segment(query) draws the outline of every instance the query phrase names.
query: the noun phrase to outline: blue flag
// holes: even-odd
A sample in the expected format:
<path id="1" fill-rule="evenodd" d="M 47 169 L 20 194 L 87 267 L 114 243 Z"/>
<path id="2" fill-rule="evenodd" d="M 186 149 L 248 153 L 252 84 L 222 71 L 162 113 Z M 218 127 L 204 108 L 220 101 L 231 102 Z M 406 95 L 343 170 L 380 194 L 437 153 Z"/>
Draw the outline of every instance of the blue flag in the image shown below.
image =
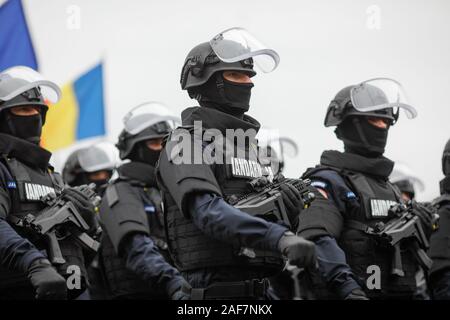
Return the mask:
<path id="1" fill-rule="evenodd" d="M 37 70 L 38 66 L 35 54 L 26 21 L 22 5 L 21 0 L 9 0 L 0 6 L 0 71 L 16 65 L 24 65 Z"/>

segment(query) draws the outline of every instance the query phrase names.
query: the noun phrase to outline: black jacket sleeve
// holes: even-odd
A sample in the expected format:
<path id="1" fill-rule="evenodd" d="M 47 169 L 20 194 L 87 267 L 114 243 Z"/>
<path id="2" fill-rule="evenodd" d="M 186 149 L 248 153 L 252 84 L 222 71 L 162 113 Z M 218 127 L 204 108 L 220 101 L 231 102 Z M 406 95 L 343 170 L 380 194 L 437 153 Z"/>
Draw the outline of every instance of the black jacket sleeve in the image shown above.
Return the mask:
<path id="1" fill-rule="evenodd" d="M 221 197 L 211 194 L 197 194 L 192 198 L 190 209 L 190 213 L 196 226 L 206 234 L 211 237 L 239 247 L 247 247 L 266 250 L 277 251 L 278 242 L 281 237 L 288 229 L 280 225 L 266 221 L 260 218 L 251 216 L 235 208 L 224 201 Z"/>
<path id="2" fill-rule="evenodd" d="M 0 168 L 0 267 L 21 272 L 26 272 L 33 261 L 40 258 L 46 258 L 40 251 L 36 249 L 32 243 L 18 235 L 17 233 L 9 224 L 5 219 L 9 214 L 11 206 L 11 202 L 8 190 L 7 189 L 7 182 L 3 170 L 3 167 Z"/>

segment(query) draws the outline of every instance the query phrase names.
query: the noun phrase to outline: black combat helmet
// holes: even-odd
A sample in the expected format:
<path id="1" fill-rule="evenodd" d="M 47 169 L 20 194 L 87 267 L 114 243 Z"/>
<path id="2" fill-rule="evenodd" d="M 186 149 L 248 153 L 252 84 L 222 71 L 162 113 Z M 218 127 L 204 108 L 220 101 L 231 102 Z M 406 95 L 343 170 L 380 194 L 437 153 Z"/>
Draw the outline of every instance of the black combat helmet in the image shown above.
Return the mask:
<path id="1" fill-rule="evenodd" d="M 70 154 L 65 163 L 62 172 L 62 177 L 65 183 L 66 183 L 70 186 L 74 186 L 74 182 L 79 174 L 85 173 L 83 172 L 85 171 L 81 169 L 78 158 L 78 154 L 79 150 L 76 150 Z"/>
<path id="2" fill-rule="evenodd" d="M 91 182 L 86 179 L 85 175 L 89 173 L 105 170 L 112 174 L 116 166 L 116 152 L 114 146 L 104 142 L 102 143 L 98 143 L 88 147 L 77 150 L 70 154 L 65 163 L 62 173 L 63 181 L 72 186 L 76 186 L 82 184 L 87 184 Z"/>
<path id="3" fill-rule="evenodd" d="M 39 106 L 42 118 L 42 124 L 45 124 L 46 113 L 48 109 L 47 103 L 50 102 L 55 103 L 60 99 L 61 92 L 58 86 L 54 83 L 43 78 L 37 71 L 25 66 L 16 66 L 5 70 L 0 73 L 0 112 L 14 107 L 23 106 Z"/>
<path id="4" fill-rule="evenodd" d="M 208 81 L 213 74 L 219 71 L 231 70 L 244 72 L 252 76 L 256 75 L 256 73 L 253 69 L 253 59 L 249 58 L 244 60 L 232 63 L 226 63 L 219 59 L 211 47 L 209 41 L 198 45 L 191 50 L 185 60 L 181 74 L 180 83 L 183 90 L 188 90 L 194 87 L 200 86 Z M 235 45 L 232 41 L 229 46 Z"/>
<path id="5" fill-rule="evenodd" d="M 200 86 L 208 81 L 215 72 L 228 70 L 245 72 L 251 76 L 257 75 L 253 64 L 255 62 L 263 72 L 271 72 L 276 68 L 279 62 L 279 55 L 273 50 L 268 48 L 262 44 L 252 35 L 246 30 L 242 28 L 230 28 L 220 33 L 208 42 L 202 43 L 194 47 L 189 53 L 186 58 L 181 72 L 180 83 L 183 90 L 188 90 Z"/>
<path id="6" fill-rule="evenodd" d="M 388 119 L 392 125 L 398 120 L 399 112 L 400 108 L 404 109 L 408 118 L 414 118 L 417 114 L 415 108 L 407 104 L 404 91 L 399 82 L 392 79 L 384 78 L 377 78 L 368 80 L 356 85 L 348 86 L 339 91 L 329 105 L 326 114 L 324 123 L 325 127 L 336 126 L 343 122 L 348 116 L 370 116 Z M 398 109 L 394 112 L 394 108 Z"/>
<path id="7" fill-rule="evenodd" d="M 401 192 L 407 194 L 412 200 L 418 191 L 424 192 L 425 186 L 422 180 L 414 174 L 413 170 L 408 166 L 404 163 L 400 162 L 395 162 L 394 168 L 390 175 L 389 180 L 395 185 L 396 185 Z"/>
<path id="8" fill-rule="evenodd" d="M 162 138 L 171 132 L 174 128 L 176 123 L 180 122 L 179 118 L 174 115 L 166 106 L 159 102 L 146 102 L 132 109 L 123 119 L 124 124 L 124 128 L 120 134 L 116 146 L 119 150 L 119 155 L 121 159 L 127 159 L 133 150 L 137 143 L 143 141 L 151 139 Z"/>

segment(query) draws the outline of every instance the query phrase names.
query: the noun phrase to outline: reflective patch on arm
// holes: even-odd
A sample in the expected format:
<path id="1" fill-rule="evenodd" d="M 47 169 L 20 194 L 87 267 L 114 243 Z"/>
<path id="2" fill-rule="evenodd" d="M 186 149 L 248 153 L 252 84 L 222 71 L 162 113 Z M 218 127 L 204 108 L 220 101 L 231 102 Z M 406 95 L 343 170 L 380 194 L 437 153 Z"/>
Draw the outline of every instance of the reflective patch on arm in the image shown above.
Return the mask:
<path id="1" fill-rule="evenodd" d="M 317 188 L 325 189 L 327 187 L 327 183 L 320 181 L 313 181 L 312 180 L 311 185 Z"/>
<path id="2" fill-rule="evenodd" d="M 156 211 L 156 210 L 155 206 L 151 205 L 145 205 L 144 208 L 145 212 L 150 213 L 148 214 L 155 213 Z"/>
<path id="3" fill-rule="evenodd" d="M 311 186 L 315 187 L 322 195 L 325 199 L 328 199 L 328 193 L 324 190 L 327 188 L 328 184 L 325 182 L 316 180 L 311 182 Z"/>
<path id="4" fill-rule="evenodd" d="M 347 199 L 352 199 L 356 198 L 356 196 L 352 191 L 348 191 L 346 195 Z"/>

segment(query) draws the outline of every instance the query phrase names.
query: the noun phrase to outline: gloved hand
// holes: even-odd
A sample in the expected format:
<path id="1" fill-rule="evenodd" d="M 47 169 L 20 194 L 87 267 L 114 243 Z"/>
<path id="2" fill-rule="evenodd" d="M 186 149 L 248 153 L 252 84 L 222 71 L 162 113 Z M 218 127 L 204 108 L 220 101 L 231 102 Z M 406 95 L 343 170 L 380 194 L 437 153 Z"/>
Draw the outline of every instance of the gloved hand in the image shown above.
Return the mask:
<path id="1" fill-rule="evenodd" d="M 356 288 L 358 289 L 354 289 L 343 299 L 346 300 L 369 300 L 365 293 L 362 289 Z"/>
<path id="2" fill-rule="evenodd" d="M 46 259 L 38 259 L 33 262 L 28 270 L 28 277 L 32 285 L 35 289 L 36 293 L 36 299 L 42 299 L 63 300 L 67 299 L 67 288 L 66 281 L 52 266 L 50 262 Z"/>
<path id="3" fill-rule="evenodd" d="M 93 204 L 93 200 L 78 190 L 79 187 L 69 187 L 62 190 L 62 195 L 63 199 L 67 200 L 72 202 L 83 218 L 90 227 L 89 234 L 94 234 L 98 229 L 99 225 L 97 220 L 95 217 L 95 207 Z"/>
<path id="4" fill-rule="evenodd" d="M 299 267 L 316 267 L 316 260 L 315 247 L 314 243 L 303 238 L 295 235 L 291 232 L 288 231 L 281 237 L 278 243 L 278 247 L 281 253 L 287 257 L 290 264 Z"/>
<path id="5" fill-rule="evenodd" d="M 190 300 L 190 289 L 192 288 L 189 283 L 185 282 L 187 281 L 182 281 L 181 285 L 172 293 L 170 294 L 171 300 Z"/>
<path id="6" fill-rule="evenodd" d="M 425 233 L 426 232 L 430 232 L 432 230 L 434 221 L 434 215 L 436 210 L 432 206 L 428 206 L 424 204 L 413 201 L 412 204 L 412 210 L 411 212 L 419 217 L 424 228 Z"/>
<path id="7" fill-rule="evenodd" d="M 298 217 L 304 206 L 304 204 L 300 193 L 293 185 L 289 183 L 284 184 L 280 185 L 282 199 L 286 207 L 289 220 L 294 229 L 295 229 L 298 223 Z"/>

